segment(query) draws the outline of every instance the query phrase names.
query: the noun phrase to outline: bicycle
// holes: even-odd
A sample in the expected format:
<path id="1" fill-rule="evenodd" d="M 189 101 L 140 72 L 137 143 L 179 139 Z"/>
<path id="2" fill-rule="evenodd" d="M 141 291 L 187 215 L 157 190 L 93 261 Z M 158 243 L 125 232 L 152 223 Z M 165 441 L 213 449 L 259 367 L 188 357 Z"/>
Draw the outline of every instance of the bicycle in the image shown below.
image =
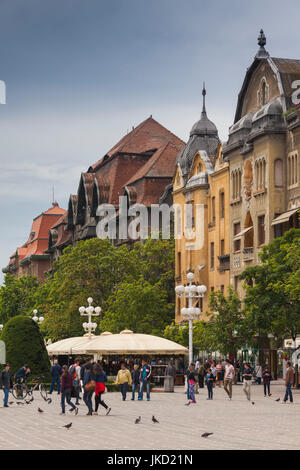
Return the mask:
<path id="1" fill-rule="evenodd" d="M 23 400 L 28 396 L 26 395 L 32 396 L 34 391 L 39 390 L 41 397 L 45 400 L 47 399 L 48 389 L 47 385 L 42 382 L 40 378 L 33 378 L 32 380 L 33 386 L 29 387 L 26 383 L 24 379 L 18 380 L 13 386 L 12 390 L 12 394 L 16 400 Z"/>

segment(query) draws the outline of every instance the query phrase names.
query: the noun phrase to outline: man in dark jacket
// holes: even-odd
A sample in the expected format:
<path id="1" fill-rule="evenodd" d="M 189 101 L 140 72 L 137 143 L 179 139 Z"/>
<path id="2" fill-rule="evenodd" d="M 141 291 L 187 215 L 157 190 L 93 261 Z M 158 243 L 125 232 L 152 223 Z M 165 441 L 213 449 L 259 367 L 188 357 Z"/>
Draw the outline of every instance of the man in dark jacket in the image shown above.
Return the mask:
<path id="1" fill-rule="evenodd" d="M 138 370 L 138 364 L 134 364 L 133 369 L 131 372 L 132 380 L 132 396 L 131 400 L 135 400 L 135 391 L 138 390 L 139 386 L 139 378 L 140 374 Z"/>
<path id="2" fill-rule="evenodd" d="M 15 377 L 16 382 L 26 381 L 24 380 L 29 376 L 30 372 L 30 369 L 28 365 L 26 364 L 23 366 L 16 372 Z"/>
<path id="3" fill-rule="evenodd" d="M 147 393 L 147 401 L 150 401 L 150 384 L 151 380 L 152 368 L 145 360 L 142 360 L 142 365 L 140 369 L 140 373 L 139 378 L 140 384 L 138 400 L 143 400 L 143 395 L 144 387 L 146 387 Z"/>
<path id="4" fill-rule="evenodd" d="M 12 378 L 10 372 L 10 364 L 6 363 L 4 368 L 0 375 L 0 388 L 2 388 L 4 393 L 4 407 L 9 407 L 8 402 L 10 388 L 12 388 Z"/>
<path id="5" fill-rule="evenodd" d="M 50 387 L 49 394 L 52 394 L 54 387 L 55 384 L 57 384 L 57 393 L 60 394 L 61 386 L 60 382 L 60 378 L 62 374 L 62 369 L 60 365 L 58 364 L 58 360 L 56 359 L 55 358 L 53 366 L 51 368 L 50 372 L 52 379 L 51 377 L 51 382 Z"/>

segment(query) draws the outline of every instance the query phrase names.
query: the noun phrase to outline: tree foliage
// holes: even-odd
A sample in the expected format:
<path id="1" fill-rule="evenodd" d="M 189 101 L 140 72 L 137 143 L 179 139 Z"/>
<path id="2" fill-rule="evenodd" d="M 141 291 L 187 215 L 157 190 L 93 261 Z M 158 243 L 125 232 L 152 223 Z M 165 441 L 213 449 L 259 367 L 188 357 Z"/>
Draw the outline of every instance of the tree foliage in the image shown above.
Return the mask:
<path id="1" fill-rule="evenodd" d="M 217 350 L 224 354 L 235 356 L 238 350 L 242 347 L 249 336 L 249 334 L 245 320 L 244 313 L 241 306 L 241 301 L 237 292 L 229 285 L 227 297 L 220 291 L 212 292 L 210 295 L 209 306 L 212 314 L 207 313 L 211 319 L 210 326 L 211 350 Z"/>
<path id="2" fill-rule="evenodd" d="M 277 238 L 271 243 L 264 247 L 259 255 L 261 263 L 256 266 L 249 267 L 242 273 L 241 278 L 245 280 L 246 297 L 245 300 L 245 310 L 253 333 L 258 332 L 261 334 L 274 333 L 280 338 L 291 337 L 295 339 L 300 332 L 300 229 L 291 229 L 281 237 Z"/>
<path id="3" fill-rule="evenodd" d="M 39 289 L 35 296 L 35 306 L 45 317 L 42 329 L 47 337 L 54 341 L 72 336 L 79 336 L 83 334 L 82 324 L 83 320 L 77 309 L 82 305 L 87 306 L 87 297 L 93 297 L 95 304 L 102 307 L 97 331 L 106 329 L 112 332 L 119 332 L 125 328 L 129 328 L 136 332 L 160 334 L 173 317 L 174 307 L 174 281 L 173 277 L 174 263 L 174 242 L 166 240 L 148 240 L 144 243 L 136 243 L 131 250 L 127 245 L 116 247 L 106 240 L 92 239 L 77 243 L 75 247 L 69 247 L 65 249 L 63 254 L 54 265 L 53 272 L 51 276 Z"/>
<path id="4" fill-rule="evenodd" d="M 31 318 L 21 315 L 10 318 L 4 326 L 1 339 L 5 342 L 6 348 L 6 357 L 11 367 L 12 373 L 14 373 L 25 364 L 28 364 L 33 375 L 48 375 L 49 373 L 50 365 L 48 356 L 42 335 L 41 334 L 39 327 Z"/>
<path id="5" fill-rule="evenodd" d="M 12 274 L 5 274 L 4 283 L 0 288 L 0 323 L 5 324 L 11 317 L 19 315 L 26 315 L 32 313 L 35 303 L 35 297 L 39 287 L 38 279 L 34 276 L 23 276 L 17 279 Z"/>

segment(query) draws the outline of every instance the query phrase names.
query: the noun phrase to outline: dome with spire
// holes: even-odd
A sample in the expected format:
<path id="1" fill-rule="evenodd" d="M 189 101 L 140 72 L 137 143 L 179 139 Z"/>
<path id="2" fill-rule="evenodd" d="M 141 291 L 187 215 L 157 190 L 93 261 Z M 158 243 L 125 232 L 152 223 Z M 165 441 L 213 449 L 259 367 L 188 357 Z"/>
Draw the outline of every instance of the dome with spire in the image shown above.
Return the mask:
<path id="1" fill-rule="evenodd" d="M 180 165 L 183 176 L 187 175 L 192 164 L 195 153 L 199 151 L 206 151 L 212 162 L 214 162 L 219 143 L 218 131 L 214 123 L 208 119 L 206 111 L 205 102 L 206 90 L 203 84 L 202 97 L 203 95 L 203 106 L 200 120 L 194 124 L 190 132 L 190 137 L 188 142 L 178 156 L 177 162 Z"/>

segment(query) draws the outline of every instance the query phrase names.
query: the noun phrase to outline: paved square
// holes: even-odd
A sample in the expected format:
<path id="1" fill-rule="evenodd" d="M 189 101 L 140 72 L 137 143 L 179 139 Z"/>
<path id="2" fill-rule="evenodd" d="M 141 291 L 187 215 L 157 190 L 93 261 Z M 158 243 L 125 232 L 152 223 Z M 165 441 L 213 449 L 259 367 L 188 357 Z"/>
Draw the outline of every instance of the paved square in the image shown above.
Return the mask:
<path id="1" fill-rule="evenodd" d="M 86 405 L 80 404 L 78 416 L 73 416 L 68 411 L 66 416 L 60 416 L 60 403 L 58 395 L 54 392 L 50 406 L 43 401 L 39 394 L 35 392 L 35 400 L 29 405 L 20 405 L 14 404 L 9 408 L 2 408 L 3 393 L 0 394 L 1 399 L 0 418 L 1 422 L 0 449 L 52 449 L 62 450 L 79 449 L 154 449 L 160 450 L 173 449 L 183 450 L 199 449 L 300 449 L 300 391 L 293 391 L 295 404 L 290 405 L 275 401 L 276 397 L 283 399 L 284 387 L 282 382 L 271 384 L 272 398 L 263 398 L 263 386 L 252 385 L 252 393 L 253 405 L 246 400 L 240 384 L 233 387 L 233 400 L 229 402 L 223 389 L 214 388 L 214 401 L 206 401 L 207 394 L 206 387 L 196 397 L 197 403 L 189 406 L 184 406 L 187 400 L 182 387 L 177 387 L 174 393 L 152 393 L 150 402 L 131 401 L 129 392 L 126 401 L 122 402 L 120 393 L 104 393 L 104 401 L 112 407 L 111 415 L 105 417 L 105 410 L 101 407 L 98 416 L 86 416 L 87 410 Z M 203 432 L 214 432 L 207 440 L 200 437 Z M 161 423 L 155 425 L 151 420 L 153 413 Z M 142 416 L 141 424 L 134 424 L 136 416 Z M 61 426 L 73 422 L 72 427 L 68 430 Z M 37 407 L 43 408 L 44 413 L 38 413 Z"/>

